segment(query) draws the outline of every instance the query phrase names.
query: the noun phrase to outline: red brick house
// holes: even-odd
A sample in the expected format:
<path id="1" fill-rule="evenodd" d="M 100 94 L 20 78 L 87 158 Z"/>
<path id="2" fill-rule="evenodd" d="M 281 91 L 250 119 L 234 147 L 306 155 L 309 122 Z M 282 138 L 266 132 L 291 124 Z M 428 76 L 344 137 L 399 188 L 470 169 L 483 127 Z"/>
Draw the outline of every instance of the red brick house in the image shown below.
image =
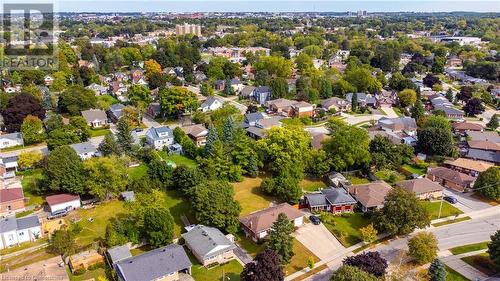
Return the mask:
<path id="1" fill-rule="evenodd" d="M 475 178 L 469 175 L 444 167 L 433 168 L 428 170 L 427 174 L 427 178 L 433 181 L 437 182 L 446 187 L 460 192 L 464 192 L 474 184 Z"/>
<path id="2" fill-rule="evenodd" d="M 357 202 L 345 189 L 341 188 L 329 188 L 327 189 L 323 189 L 318 193 L 313 193 L 304 195 L 304 199 L 303 203 L 309 210 L 313 212 L 318 211 L 325 211 L 330 212 L 335 214 L 339 213 L 352 212 L 357 203 Z"/>
<path id="3" fill-rule="evenodd" d="M 7 189 L 0 189 L 0 214 L 7 214 L 12 212 L 21 211 L 25 209 L 24 200 L 24 194 L 22 188 L 11 188 Z"/>

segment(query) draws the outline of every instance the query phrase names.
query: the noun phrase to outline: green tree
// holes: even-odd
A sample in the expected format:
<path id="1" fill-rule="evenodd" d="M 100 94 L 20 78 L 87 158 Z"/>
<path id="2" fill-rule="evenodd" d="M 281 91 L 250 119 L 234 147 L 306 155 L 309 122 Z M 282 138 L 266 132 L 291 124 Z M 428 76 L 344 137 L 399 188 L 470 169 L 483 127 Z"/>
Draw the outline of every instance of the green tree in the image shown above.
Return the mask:
<path id="1" fill-rule="evenodd" d="M 343 265 L 334 273 L 330 280 L 333 281 L 378 281 L 379 279 L 373 275 L 370 274 L 362 270 L 357 267 L 345 265 Z"/>
<path id="2" fill-rule="evenodd" d="M 56 129 L 52 131 L 48 134 L 47 142 L 47 146 L 50 151 L 54 150 L 57 147 L 64 146 L 62 145 L 67 145 L 80 142 L 80 138 L 74 130 L 72 130 L 66 126 L 66 127 L 58 129 Z"/>
<path id="3" fill-rule="evenodd" d="M 34 150 L 36 151 L 24 151 L 19 154 L 18 163 L 20 168 L 23 169 L 30 169 L 32 168 L 40 162 L 43 158 L 42 152 Z"/>
<path id="4" fill-rule="evenodd" d="M 241 208 L 238 202 L 234 200 L 234 192 L 233 188 L 229 183 L 222 181 L 208 181 L 210 182 L 202 183 L 194 188 L 194 194 L 192 198 L 192 205 L 195 212 L 195 216 L 199 223 L 216 227 L 230 233 L 236 233 L 239 225 L 239 216 Z"/>
<path id="5" fill-rule="evenodd" d="M 292 224 L 288 218 L 285 214 L 282 213 L 278 215 L 277 220 L 273 224 L 271 228 L 268 233 L 265 244 L 267 248 L 274 250 L 279 256 L 281 264 L 288 264 L 291 260 L 294 254 L 293 249 L 293 238 L 292 234 L 294 230 L 293 222 Z"/>
<path id="6" fill-rule="evenodd" d="M 357 90 L 356 87 L 355 87 L 347 81 L 343 79 L 339 79 L 332 84 L 332 91 L 334 96 L 338 97 L 345 98 L 346 94 L 350 93 L 354 93 L 358 91 Z"/>
<path id="7" fill-rule="evenodd" d="M 128 154 L 130 153 L 132 149 L 133 139 L 130 127 L 126 120 L 122 118 L 118 121 L 117 126 L 117 132 L 116 134 L 117 142 L 120 148 L 124 153 Z"/>
<path id="8" fill-rule="evenodd" d="M 45 140 L 46 134 L 43 126 L 43 122 L 36 116 L 28 115 L 24 120 L 21 126 L 21 131 L 24 142 L 27 145 L 32 144 L 39 143 Z"/>
<path id="9" fill-rule="evenodd" d="M 274 77 L 278 77 L 287 78 L 291 76 L 293 68 L 293 63 L 289 60 L 282 57 L 274 56 L 260 56 L 254 66 L 257 71 L 263 70 L 267 70 L 268 74 Z"/>
<path id="10" fill-rule="evenodd" d="M 63 229 L 56 230 L 52 235 L 49 246 L 50 250 L 54 253 L 67 256 L 73 253 L 74 253 L 76 247 L 74 237 L 72 237 L 72 235 L 71 231 L 67 230 L 63 228 Z"/>
<path id="11" fill-rule="evenodd" d="M 48 180 L 49 188 L 53 191 L 58 191 L 69 192 L 79 194 L 84 194 L 86 191 L 86 181 L 84 167 L 82 161 L 73 149 L 68 146 L 61 146 L 56 148 L 49 154 L 47 162 L 47 169 L 44 170 Z"/>
<path id="12" fill-rule="evenodd" d="M 284 98 L 288 97 L 288 87 L 287 82 L 285 78 L 279 77 L 277 77 L 270 82 L 270 86 L 273 98 Z"/>
<path id="13" fill-rule="evenodd" d="M 441 260 L 437 259 L 434 259 L 431 264 L 429 268 L 428 273 L 430 277 L 430 281 L 446 281 L 447 272 L 444 264 Z"/>
<path id="14" fill-rule="evenodd" d="M 190 112 L 195 110 L 199 107 L 199 103 L 197 98 L 195 94 L 182 87 L 172 87 L 172 88 L 160 90 L 159 96 L 159 100 L 161 108 L 161 113 L 167 116 L 176 117 L 181 114 L 186 112 Z"/>
<path id="15" fill-rule="evenodd" d="M 408 241 L 408 247 L 409 249 L 408 254 L 422 264 L 428 263 L 432 261 L 436 258 L 437 254 L 438 246 L 438 242 L 434 234 L 426 232 L 419 232 Z"/>
<path id="16" fill-rule="evenodd" d="M 408 234 L 418 228 L 423 228 L 430 225 L 430 220 L 429 214 L 415 194 L 401 188 L 393 188 L 385 198 L 384 207 L 378 211 L 374 217 L 375 219 L 375 226 L 380 231 L 386 232 L 391 235 Z"/>
<path id="17" fill-rule="evenodd" d="M 491 237 L 490 235 L 491 241 L 488 245 L 488 248 L 487 253 L 489 254 L 490 258 L 496 265 L 500 267 L 500 230 L 497 230 Z"/>
<path id="18" fill-rule="evenodd" d="M 376 93 L 380 91 L 382 87 L 382 85 L 376 78 L 372 76 L 370 71 L 368 69 L 364 68 L 355 67 L 346 71 L 345 75 L 345 79 L 356 88 L 358 92 L 363 92 Z"/>
<path id="19" fill-rule="evenodd" d="M 112 132 L 108 132 L 104 137 L 103 141 L 99 144 L 98 149 L 98 150 L 103 156 L 107 156 L 114 155 L 120 156 L 121 154 L 120 146 L 119 146 L 113 133 Z"/>
<path id="20" fill-rule="evenodd" d="M 58 102 L 58 107 L 61 112 L 66 112 L 73 116 L 79 115 L 81 111 L 86 110 L 97 107 L 97 100 L 94 92 L 79 85 L 69 87 L 60 94 Z"/>
<path id="21" fill-rule="evenodd" d="M 124 191 L 127 184 L 127 171 L 125 161 L 115 156 L 108 157 L 97 157 L 89 159 L 83 163 L 87 178 L 86 184 L 88 189 L 88 193 L 102 200 L 108 196 L 117 196 L 119 192 Z"/>
<path id="22" fill-rule="evenodd" d="M 212 86 L 211 87 L 210 82 L 202 82 L 200 88 L 200 94 L 202 94 L 204 96 L 213 96 L 214 94 L 214 90 Z"/>
<path id="23" fill-rule="evenodd" d="M 361 234 L 362 240 L 365 242 L 370 243 L 376 241 L 377 239 L 378 232 L 377 231 L 374 227 L 372 223 L 364 227 L 359 229 Z"/>
<path id="24" fill-rule="evenodd" d="M 485 171 L 480 173 L 479 176 L 475 182 L 473 188 L 475 191 L 484 196 L 496 200 L 500 199 L 500 167 L 490 167 Z"/>
<path id="25" fill-rule="evenodd" d="M 495 130 L 499 127 L 499 123 L 498 116 L 497 114 L 494 114 L 491 118 L 489 122 L 488 122 L 486 126 L 490 129 Z"/>
<path id="26" fill-rule="evenodd" d="M 356 112 L 358 110 L 359 106 L 358 101 L 358 97 L 357 92 L 356 92 L 352 94 L 351 101 L 351 108 L 352 112 Z"/>
<path id="27" fill-rule="evenodd" d="M 429 116 L 422 125 L 417 131 L 418 140 L 417 145 L 418 149 L 423 152 L 432 155 L 441 155 L 446 156 L 451 154 L 453 147 L 453 136 L 451 126 L 446 118 L 441 116 Z"/>
<path id="28" fill-rule="evenodd" d="M 137 84 L 130 87 L 127 92 L 127 96 L 129 100 L 130 104 L 135 105 L 133 106 L 145 108 L 152 100 L 151 96 L 150 91 L 147 87 L 142 85 Z"/>
<path id="29" fill-rule="evenodd" d="M 451 88 L 447 88 L 449 89 L 446 92 L 446 97 L 448 100 L 448 101 L 452 102 L 454 101 L 453 90 Z"/>
<path id="30" fill-rule="evenodd" d="M 71 116 L 69 122 L 69 126 L 66 128 L 72 130 L 77 136 L 78 134 L 79 140 L 80 142 L 84 142 L 88 140 L 90 137 L 91 133 L 86 121 L 82 116 Z"/>
<path id="31" fill-rule="evenodd" d="M 421 99 L 417 99 L 414 105 L 411 109 L 411 117 L 418 121 L 421 118 L 426 114 L 421 101 L 419 100 Z"/>
<path id="32" fill-rule="evenodd" d="M 147 240 L 150 245 L 154 248 L 156 248 L 168 245 L 172 243 L 173 236 L 174 232 L 174 220 L 167 207 L 161 206 L 162 207 L 147 208 L 144 214 L 144 232 Z"/>
<path id="33" fill-rule="evenodd" d="M 398 98 L 400 103 L 402 107 L 405 107 L 414 105 L 417 99 L 417 95 L 415 91 L 412 89 L 406 89 L 398 93 Z"/>

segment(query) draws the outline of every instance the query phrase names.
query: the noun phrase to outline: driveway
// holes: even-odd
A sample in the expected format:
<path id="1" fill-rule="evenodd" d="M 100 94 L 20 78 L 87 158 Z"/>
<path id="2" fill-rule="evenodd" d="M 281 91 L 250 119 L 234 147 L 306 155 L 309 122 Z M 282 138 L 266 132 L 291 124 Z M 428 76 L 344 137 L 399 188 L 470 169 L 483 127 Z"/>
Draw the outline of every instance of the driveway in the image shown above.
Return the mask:
<path id="1" fill-rule="evenodd" d="M 387 117 L 390 118 L 396 118 L 398 117 L 397 113 L 393 110 L 393 108 L 389 106 L 390 107 L 382 107 L 381 109 L 385 112 Z"/>
<path id="2" fill-rule="evenodd" d="M 467 212 L 482 210 L 491 207 L 490 205 L 486 203 L 472 197 L 472 193 L 464 193 L 455 191 L 448 189 L 445 188 L 444 193 L 445 196 L 452 196 L 456 198 L 457 198 L 458 202 L 452 205 L 459 209 L 465 213 L 469 213 Z"/>
<path id="3" fill-rule="evenodd" d="M 322 260 L 329 259 L 340 251 L 346 249 L 341 244 L 328 230 L 323 224 L 318 225 L 314 225 L 311 223 L 307 223 L 298 229 L 295 233 L 295 238 L 299 241 L 312 252 Z"/>

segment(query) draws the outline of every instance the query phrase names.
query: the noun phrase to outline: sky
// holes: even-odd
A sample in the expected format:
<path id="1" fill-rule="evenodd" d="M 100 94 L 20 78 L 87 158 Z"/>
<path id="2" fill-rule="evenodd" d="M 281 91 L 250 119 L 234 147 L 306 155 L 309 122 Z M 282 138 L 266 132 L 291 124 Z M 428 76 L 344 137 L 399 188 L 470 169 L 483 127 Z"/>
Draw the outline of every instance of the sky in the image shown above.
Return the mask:
<path id="1" fill-rule="evenodd" d="M 270 1 L 256 0 L 252 1 L 242 0 L 186 0 L 182 1 L 166 0 L 128 0 L 124 1 L 118 0 L 104 0 L 100 1 L 90 0 L 57 0 L 58 12 L 339 12 L 363 10 L 370 12 L 400 12 L 404 11 L 421 12 L 439 12 L 462 11 L 487 12 L 500 12 L 500 0 L 461 1 L 443 0 L 434 1 L 430 0 L 411 1 L 407 0 L 392 0 L 380 1 L 376 0 L 354 1 L 340 1 L 314 0 L 308 1 L 300 0 L 292 1 L 278 0 Z"/>

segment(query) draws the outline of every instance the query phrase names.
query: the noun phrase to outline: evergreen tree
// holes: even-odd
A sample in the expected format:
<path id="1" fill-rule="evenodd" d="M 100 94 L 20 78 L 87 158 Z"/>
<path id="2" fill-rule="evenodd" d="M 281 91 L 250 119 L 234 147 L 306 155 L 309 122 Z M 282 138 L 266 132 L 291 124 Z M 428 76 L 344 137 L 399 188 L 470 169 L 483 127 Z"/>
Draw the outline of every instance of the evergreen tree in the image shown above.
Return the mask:
<path id="1" fill-rule="evenodd" d="M 281 213 L 278 217 L 269 231 L 266 243 L 266 247 L 275 251 L 279 256 L 281 264 L 288 264 L 293 256 L 294 255 L 293 248 L 293 239 L 292 234 L 294 230 L 294 225 L 290 222 L 285 214 Z"/>
<path id="2" fill-rule="evenodd" d="M 234 120 L 231 116 L 225 120 L 223 127 L 223 131 L 222 140 L 226 148 L 232 148 L 234 141 L 237 128 Z"/>
<path id="3" fill-rule="evenodd" d="M 428 272 L 430 277 L 430 281 L 446 281 L 446 277 L 447 273 L 444 264 L 441 260 L 437 259 L 435 259 L 431 264 Z"/>
<path id="4" fill-rule="evenodd" d="M 357 111 L 358 107 L 357 93 L 353 93 L 352 97 L 351 106 L 352 109 L 350 109 L 354 112 Z"/>
<path id="5" fill-rule="evenodd" d="M 226 96 L 230 96 L 235 94 L 235 92 L 232 86 L 231 85 L 231 80 L 229 79 L 225 81 L 224 89 L 224 93 Z"/>
<path id="6" fill-rule="evenodd" d="M 453 96 L 453 92 L 451 88 L 448 88 L 447 92 L 446 93 L 446 98 L 451 102 L 453 102 L 454 97 Z"/>
<path id="7" fill-rule="evenodd" d="M 500 230 L 497 230 L 491 237 L 490 235 L 491 241 L 488 245 L 488 249 L 487 252 L 489 255 L 491 260 L 499 267 L 500 267 Z"/>
<path id="8" fill-rule="evenodd" d="M 98 150 L 103 156 L 116 155 L 120 156 L 121 154 L 120 147 L 117 142 L 112 132 L 108 132 L 105 136 L 102 142 L 98 145 Z"/>
<path id="9" fill-rule="evenodd" d="M 489 129 L 496 130 L 497 127 L 498 129 L 499 124 L 498 115 L 496 114 L 495 113 L 487 124 L 488 125 L 486 125 Z"/>
<path id="10" fill-rule="evenodd" d="M 213 153 L 214 147 L 217 141 L 219 141 L 218 133 L 217 132 L 216 128 L 212 125 L 210 125 L 208 129 L 208 133 L 204 150 L 205 154 L 205 155 L 209 155 Z"/>
<path id="11" fill-rule="evenodd" d="M 258 169 L 258 160 L 255 154 L 250 155 L 250 156 L 246 170 L 247 174 L 251 177 L 257 177 L 258 175 L 259 170 Z"/>
<path id="12" fill-rule="evenodd" d="M 117 132 L 116 136 L 117 138 L 117 142 L 123 152 L 127 154 L 131 152 L 132 148 L 133 138 L 131 134 L 131 130 L 129 125 L 124 118 L 122 118 L 118 121 L 117 126 Z"/>
<path id="13" fill-rule="evenodd" d="M 418 120 L 424 116 L 425 111 L 422 104 L 421 100 L 418 97 L 417 100 L 411 110 L 411 117 L 415 119 L 416 120 Z"/>

